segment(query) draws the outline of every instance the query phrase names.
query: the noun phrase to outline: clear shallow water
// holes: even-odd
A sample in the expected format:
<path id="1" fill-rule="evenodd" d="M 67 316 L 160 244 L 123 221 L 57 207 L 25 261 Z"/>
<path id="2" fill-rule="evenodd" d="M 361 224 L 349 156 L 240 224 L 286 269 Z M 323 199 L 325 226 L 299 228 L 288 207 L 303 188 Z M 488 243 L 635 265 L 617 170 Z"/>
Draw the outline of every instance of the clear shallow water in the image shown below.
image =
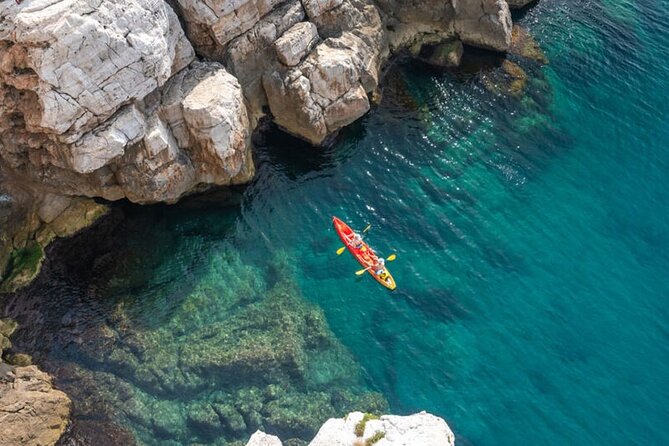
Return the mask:
<path id="1" fill-rule="evenodd" d="M 79 264 L 76 276 L 67 265 L 77 263 L 64 254 L 63 269 L 51 268 L 50 277 L 11 301 L 5 312 L 21 318 L 37 311 L 30 298 L 59 308 L 40 315 L 41 330 L 18 332 L 18 343 L 40 349 L 39 359 L 52 368 L 64 386 L 83 381 L 61 371 L 71 366 L 96 371 L 90 389 L 127 387 L 132 402 L 184 426 L 179 432 L 162 432 L 114 403 L 110 414 L 147 443 L 223 442 L 207 437 L 201 424 L 185 423 L 192 399 L 211 401 L 210 395 L 233 378 L 221 380 L 205 367 L 173 377 L 169 372 L 186 358 L 215 357 L 217 337 L 209 343 L 201 330 L 229 322 L 247 307 L 270 300 L 277 283 L 289 282 L 300 290 L 282 317 L 304 313 L 303 299 L 316 305 L 339 342 L 306 349 L 312 367 L 304 379 L 276 378 L 280 385 L 303 392 L 294 398 L 333 398 L 333 389 L 347 388 L 361 396 L 363 389 L 381 392 L 395 414 L 426 410 L 447 418 L 461 444 L 669 444 L 669 309 L 669 161 L 668 90 L 669 16 L 661 2 L 542 1 L 517 21 L 531 30 L 552 62 L 546 68 L 524 63 L 531 80 L 522 99 L 488 93 L 481 73 L 436 73 L 416 64 L 404 65 L 390 79 L 383 105 L 351 127 L 333 148 L 316 152 L 291 139 L 274 135 L 258 149 L 258 177 L 233 206 L 195 203 L 126 211 L 115 229 L 78 238 L 72 252 L 90 247 L 94 279 Z M 384 254 L 397 253 L 399 259 L 390 265 L 400 289 L 390 294 L 368 277 L 356 278 L 357 263 L 348 255 L 335 256 L 338 245 L 330 223 L 333 214 L 359 227 L 373 223 L 367 241 Z M 111 326 L 117 335 L 93 339 L 123 339 L 94 345 L 112 352 L 99 357 L 67 338 L 41 339 L 42 334 L 74 325 L 85 333 Z M 148 347 L 138 362 L 115 358 L 133 347 L 124 329 L 129 324 Z M 137 372 L 143 363 L 166 365 L 170 390 Z M 90 419 L 100 415 L 90 406 L 104 405 L 90 396 L 79 410 Z M 268 402 L 261 411 L 266 420 L 278 417 Z M 243 332 L 262 338 L 262 326 L 255 332 L 242 322 Z M 332 364 L 347 364 L 340 372 Z"/>

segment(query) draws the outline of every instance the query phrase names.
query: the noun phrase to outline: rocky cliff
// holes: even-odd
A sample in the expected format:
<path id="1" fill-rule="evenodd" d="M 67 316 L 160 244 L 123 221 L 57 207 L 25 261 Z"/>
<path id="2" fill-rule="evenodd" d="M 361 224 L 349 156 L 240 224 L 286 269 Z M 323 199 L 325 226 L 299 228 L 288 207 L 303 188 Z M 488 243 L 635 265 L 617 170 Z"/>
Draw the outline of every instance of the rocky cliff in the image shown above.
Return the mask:
<path id="1" fill-rule="evenodd" d="M 309 446 L 402 446 L 409 445 L 432 446 L 454 446 L 455 442 L 454 435 L 444 420 L 433 415 L 423 412 L 409 416 L 384 415 L 379 417 L 354 411 L 344 418 L 330 419 L 323 425 Z M 258 431 L 250 439 L 246 446 L 282 446 L 281 440 L 277 437 Z"/>
<path id="2" fill-rule="evenodd" d="M 485 0 L 416 1 L 412 0 L 130 0 L 8 0 L 0 2 L 0 180 L 21 184 L 21 193 L 4 193 L 3 206 L 33 222 L 31 231 L 16 233 L 6 230 L 1 235 L 0 272 L 4 271 L 11 254 L 34 243 L 38 229 L 48 224 L 38 213 L 36 203 L 42 203 L 56 213 L 70 197 L 99 197 L 110 201 L 125 198 L 136 203 L 173 202 L 185 194 L 210 186 L 245 183 L 254 175 L 250 136 L 262 116 L 269 116 L 281 129 L 317 145 L 366 113 L 377 98 L 381 69 L 393 54 L 406 49 L 418 55 L 423 44 L 448 43 L 453 50 L 440 59 L 451 65 L 458 63 L 463 43 L 501 52 L 509 50 L 512 29 L 509 7 L 523 6 L 527 1 Z"/>

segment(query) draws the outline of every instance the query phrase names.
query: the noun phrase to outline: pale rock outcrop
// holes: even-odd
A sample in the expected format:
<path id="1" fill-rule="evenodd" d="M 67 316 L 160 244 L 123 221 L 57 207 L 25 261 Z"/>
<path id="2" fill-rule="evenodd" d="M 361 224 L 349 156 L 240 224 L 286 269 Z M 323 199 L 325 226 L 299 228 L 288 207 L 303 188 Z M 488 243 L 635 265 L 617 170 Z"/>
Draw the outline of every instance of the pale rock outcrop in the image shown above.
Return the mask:
<path id="1" fill-rule="evenodd" d="M 307 14 L 310 20 L 313 20 L 320 16 L 324 13 L 330 11 L 335 8 L 342 4 L 343 0 L 303 0 L 303 4 Z"/>
<path id="2" fill-rule="evenodd" d="M 360 117 L 369 110 L 370 106 L 365 89 L 362 85 L 362 74 L 350 49 L 339 46 L 340 40 L 328 39 L 322 44 L 301 64 L 297 68 L 287 71 L 284 76 L 279 70 L 264 77 L 264 85 L 275 122 L 288 132 L 304 138 L 315 144 L 321 144 L 327 136 Z M 355 36 L 344 36 L 349 39 Z"/>
<path id="3" fill-rule="evenodd" d="M 187 26 L 187 30 L 190 40 L 200 52 L 210 57 L 216 58 L 231 40 L 250 30 L 261 18 L 282 2 L 281 0 L 240 0 L 236 1 L 224 0 L 177 0 L 180 7 Z"/>
<path id="4" fill-rule="evenodd" d="M 509 7 L 506 0 L 453 0 L 455 12 L 455 19 L 454 26 L 456 34 L 465 44 L 502 52 L 508 51 L 511 43 L 512 23 Z"/>
<path id="5" fill-rule="evenodd" d="M 200 184 L 231 185 L 248 181 L 253 174 L 250 146 L 250 125 L 241 87 L 235 77 L 231 75 L 218 63 L 198 63 L 175 75 L 161 90 L 144 101 L 145 114 L 149 116 L 142 140 L 128 151 L 121 161 L 116 177 L 125 196 L 135 202 L 174 201 Z"/>
<path id="6" fill-rule="evenodd" d="M 131 101 L 141 99 L 166 82 L 172 74 L 186 66 L 193 58 L 192 48 L 186 40 L 174 13 L 165 3 L 147 0 L 139 1 L 122 0 L 113 2 L 98 0 L 35 0 L 19 4 L 4 1 L 0 6 L 0 40 L 3 44 L 0 81 L 18 90 L 33 92 L 34 103 L 23 109 L 27 130 L 58 135 L 60 141 L 72 142 L 110 117 L 123 105 Z"/>
<path id="7" fill-rule="evenodd" d="M 403 48 L 419 45 L 424 42 L 437 42 L 444 39 L 449 39 L 455 37 L 454 25 L 455 13 L 453 1 L 419 0 L 378 0 L 379 7 L 383 10 L 386 17 L 388 32 L 389 43 L 391 51 L 397 51 Z"/>
<path id="8" fill-rule="evenodd" d="M 199 175 L 201 182 L 214 184 L 225 178 L 224 182 L 231 181 L 240 171 L 243 166 L 250 136 L 250 129 L 242 92 L 237 79 L 220 67 L 201 80 L 188 94 L 182 102 L 184 120 L 192 138 L 192 144 L 197 149 L 192 151 L 192 157 L 195 163 L 200 165 Z"/>
<path id="9" fill-rule="evenodd" d="M 0 19 L 0 104 L 0 156 L 9 169 L 52 192 L 62 195 L 100 197 L 110 200 L 126 198 L 139 203 L 172 202 L 194 189 L 208 185 L 225 185 L 247 181 L 253 173 L 249 142 L 250 124 L 239 84 L 221 65 L 199 64 L 185 68 L 194 58 L 194 53 L 181 28 L 177 16 L 165 2 L 153 0 L 111 2 L 100 0 L 33 0 L 19 5 L 3 2 L 0 11 L 7 14 Z M 199 81 L 207 84 L 189 99 L 191 109 L 185 108 L 186 94 L 176 97 L 164 94 L 170 85 L 188 77 L 189 94 Z M 169 100 L 177 122 L 164 118 L 165 100 Z M 203 100 L 203 107 L 212 107 L 212 116 L 206 117 L 193 110 Z"/>
<path id="10" fill-rule="evenodd" d="M 293 26 L 274 42 L 274 46 L 277 56 L 280 62 L 287 66 L 295 66 L 313 49 L 319 38 L 316 26 L 310 22 L 301 22 Z"/>
<path id="11" fill-rule="evenodd" d="M 271 435 L 266 434 L 261 431 L 256 431 L 250 438 L 246 446 L 282 446 L 282 442 L 278 437 Z"/>
<path id="12" fill-rule="evenodd" d="M 294 67 L 276 66 L 274 70 L 267 71 L 263 78 L 263 84 L 274 120 L 279 126 L 291 133 L 307 140 L 314 144 L 321 144 L 330 135 L 364 115 L 370 108 L 368 95 L 378 88 L 379 73 L 383 58 L 383 26 L 379 14 L 368 11 L 369 15 L 360 15 L 366 19 L 355 30 L 342 32 L 338 37 L 331 37 L 321 43 L 301 62 Z"/>
<path id="13" fill-rule="evenodd" d="M 365 445 L 371 439 L 375 437 L 374 446 L 454 446 L 455 442 L 454 434 L 443 419 L 430 414 L 423 411 L 417 414 L 406 416 L 384 415 L 377 419 L 362 420 L 366 416 L 361 412 L 354 412 L 343 418 L 333 418 L 326 421 L 308 446 L 346 446 Z M 246 446 L 281 446 L 281 441 L 276 437 L 270 436 L 258 431 L 251 438 Z M 364 426 L 364 431 L 359 438 L 356 434 L 357 426 Z"/>
<path id="14" fill-rule="evenodd" d="M 304 21 L 305 13 L 300 0 L 290 0 L 284 4 L 276 8 L 256 24 L 252 29 L 235 39 L 230 43 L 223 59 L 226 68 L 237 77 L 241 85 L 248 105 L 252 121 L 255 122 L 263 113 L 262 108 L 267 105 L 267 99 L 262 84 L 262 77 L 264 73 L 273 67 L 277 59 L 273 43 L 293 26 Z"/>
<path id="15" fill-rule="evenodd" d="M 12 347 L 9 337 L 17 328 L 16 322 L 9 319 L 0 319 L 0 446 L 52 446 L 58 441 L 68 425 L 71 408 L 71 402 L 66 394 L 53 388 L 51 377 L 30 364 L 32 360 L 30 356 L 22 353 L 11 353 L 3 355 L 3 351 Z M 21 365 L 16 367 L 3 362 L 3 356 L 15 365 Z"/>

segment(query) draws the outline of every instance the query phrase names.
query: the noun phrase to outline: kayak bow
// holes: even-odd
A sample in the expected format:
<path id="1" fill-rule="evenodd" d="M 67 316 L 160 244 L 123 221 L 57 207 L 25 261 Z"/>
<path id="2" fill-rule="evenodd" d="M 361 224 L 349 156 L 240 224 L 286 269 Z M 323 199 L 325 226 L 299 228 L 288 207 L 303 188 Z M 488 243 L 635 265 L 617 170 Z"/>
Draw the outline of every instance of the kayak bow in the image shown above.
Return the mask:
<path id="1" fill-rule="evenodd" d="M 381 285 L 393 291 L 396 287 L 394 279 L 385 265 L 384 268 L 386 273 L 384 277 L 377 274 L 373 267 L 378 262 L 378 257 L 374 251 L 362 240 L 361 246 L 357 248 L 352 243 L 354 232 L 349 226 L 337 217 L 333 217 L 333 223 L 335 230 L 346 247 L 356 259 L 364 268 L 368 268 L 367 270 Z"/>

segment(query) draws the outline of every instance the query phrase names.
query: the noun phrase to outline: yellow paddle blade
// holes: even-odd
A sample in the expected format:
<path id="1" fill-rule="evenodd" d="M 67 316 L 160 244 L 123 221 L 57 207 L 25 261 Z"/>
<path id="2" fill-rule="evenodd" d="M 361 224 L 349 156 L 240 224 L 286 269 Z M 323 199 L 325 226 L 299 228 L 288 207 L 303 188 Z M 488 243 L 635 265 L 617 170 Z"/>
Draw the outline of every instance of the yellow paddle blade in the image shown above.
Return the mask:
<path id="1" fill-rule="evenodd" d="M 359 276 L 365 273 L 369 268 L 365 268 L 367 269 L 360 270 L 355 273 L 355 274 Z"/>
<path id="2" fill-rule="evenodd" d="M 392 254 L 386 258 L 386 261 L 393 261 L 397 258 L 396 254 Z"/>
<path id="3" fill-rule="evenodd" d="M 365 233 L 371 228 L 371 224 L 368 224 L 362 232 Z"/>
<path id="4" fill-rule="evenodd" d="M 338 255 L 340 255 L 345 251 L 346 247 L 345 246 L 340 248 L 336 251 L 337 256 Z"/>

